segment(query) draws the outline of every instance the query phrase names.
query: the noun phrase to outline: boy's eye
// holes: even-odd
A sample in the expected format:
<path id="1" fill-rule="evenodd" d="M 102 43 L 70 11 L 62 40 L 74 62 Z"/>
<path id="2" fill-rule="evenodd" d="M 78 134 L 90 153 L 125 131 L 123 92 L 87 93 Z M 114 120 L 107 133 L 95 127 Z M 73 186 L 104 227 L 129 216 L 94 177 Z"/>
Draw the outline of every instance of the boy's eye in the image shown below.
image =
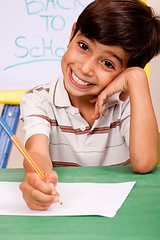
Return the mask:
<path id="1" fill-rule="evenodd" d="M 102 62 L 106 67 L 110 68 L 115 69 L 113 65 L 113 64 L 108 61 L 104 61 Z"/>
<path id="2" fill-rule="evenodd" d="M 83 43 L 84 42 L 79 42 L 79 44 L 80 48 L 81 48 L 86 51 L 88 51 L 88 47 L 87 44 Z"/>

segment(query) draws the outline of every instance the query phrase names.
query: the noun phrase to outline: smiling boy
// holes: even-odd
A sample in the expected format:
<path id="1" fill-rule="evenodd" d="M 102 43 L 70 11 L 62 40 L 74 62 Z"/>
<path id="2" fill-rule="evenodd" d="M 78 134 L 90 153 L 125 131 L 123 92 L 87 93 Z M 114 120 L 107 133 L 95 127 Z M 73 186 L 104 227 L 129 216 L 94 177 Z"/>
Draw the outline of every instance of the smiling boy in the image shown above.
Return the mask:
<path id="1" fill-rule="evenodd" d="M 160 52 L 160 19 L 153 14 L 152 9 L 137 0 L 95 0 L 82 12 L 77 21 L 73 26 L 69 43 L 61 62 L 63 75 L 50 83 L 33 89 L 23 96 L 21 102 L 21 116 L 24 122 L 25 137 L 26 147 L 38 164 L 46 174 L 46 182 L 41 181 L 24 160 L 25 178 L 20 187 L 27 205 L 32 209 L 39 210 L 47 209 L 52 203 L 58 201 L 57 197 L 53 194 L 54 188 L 58 180 L 56 172 L 52 171 L 52 166 L 99 166 L 131 164 L 133 171 L 140 173 L 146 173 L 151 171 L 156 167 L 158 160 L 158 129 L 150 95 L 147 77 L 143 69 L 147 62 Z"/>
<path id="2" fill-rule="evenodd" d="M 69 94 L 70 99 L 73 106 L 79 109 L 82 116 L 88 123 L 92 127 L 95 119 L 92 117 L 95 105 L 89 101 L 95 96 L 99 95 L 106 86 L 121 72 L 127 67 L 128 59 L 128 55 L 121 47 L 117 46 L 108 46 L 101 44 L 94 40 L 87 39 L 79 30 L 68 46 L 68 48 L 62 59 L 62 68 L 64 79 L 64 84 L 66 89 Z M 75 30 L 75 24 L 72 30 L 72 36 Z"/>

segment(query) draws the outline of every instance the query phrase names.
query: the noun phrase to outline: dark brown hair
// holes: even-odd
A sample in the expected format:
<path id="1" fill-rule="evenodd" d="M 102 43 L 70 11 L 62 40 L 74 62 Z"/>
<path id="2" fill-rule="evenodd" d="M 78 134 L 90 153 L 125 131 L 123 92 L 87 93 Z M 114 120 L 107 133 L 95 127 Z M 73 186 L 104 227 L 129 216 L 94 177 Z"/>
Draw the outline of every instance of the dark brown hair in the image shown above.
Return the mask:
<path id="1" fill-rule="evenodd" d="M 134 66 L 138 66 L 143 68 L 150 60 L 160 52 L 160 17 L 155 15 L 152 8 L 148 6 L 139 0 L 95 0 L 90 4 L 86 7 L 80 15 L 77 21 L 75 30 L 73 38 L 79 30 L 84 34 L 87 38 L 95 40 L 105 45 L 118 46 L 122 47 L 130 55 L 130 59 L 128 63 L 128 67 Z"/>

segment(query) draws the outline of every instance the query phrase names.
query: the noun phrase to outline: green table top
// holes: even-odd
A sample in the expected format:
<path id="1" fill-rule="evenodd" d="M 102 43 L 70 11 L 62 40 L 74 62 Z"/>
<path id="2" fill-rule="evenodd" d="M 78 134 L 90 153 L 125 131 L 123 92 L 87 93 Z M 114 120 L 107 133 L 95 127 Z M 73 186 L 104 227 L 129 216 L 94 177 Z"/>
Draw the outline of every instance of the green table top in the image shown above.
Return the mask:
<path id="1" fill-rule="evenodd" d="M 49 239 L 58 240 L 89 240 L 87 239 L 96 240 L 126 240 L 149 240 L 160 239 L 160 166 L 158 166 L 152 173 L 144 175 L 136 174 L 132 172 L 131 167 L 127 166 L 125 167 L 116 166 L 112 167 L 81 167 L 75 168 L 65 167 L 55 168 L 59 176 L 59 182 L 97 182 L 114 183 L 132 181 L 136 181 L 136 184 L 126 200 L 114 218 L 107 218 L 99 216 L 80 216 L 58 217 L 13 216 L 0 216 L 0 240 L 9 240 L 13 239 L 20 240 L 51 240 Z M 0 181 L 22 181 L 24 177 L 24 173 L 23 169 L 0 169 Z"/>

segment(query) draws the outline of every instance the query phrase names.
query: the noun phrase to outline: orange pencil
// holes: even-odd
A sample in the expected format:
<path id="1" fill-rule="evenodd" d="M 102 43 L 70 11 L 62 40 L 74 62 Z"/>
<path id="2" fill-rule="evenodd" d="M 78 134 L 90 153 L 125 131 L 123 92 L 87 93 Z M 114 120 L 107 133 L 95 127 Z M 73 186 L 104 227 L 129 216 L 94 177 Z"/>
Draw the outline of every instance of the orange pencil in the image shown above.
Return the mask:
<path id="1" fill-rule="evenodd" d="M 25 159 L 32 168 L 44 182 L 46 179 L 45 173 L 41 170 L 37 164 L 31 156 L 27 150 L 20 141 L 17 137 L 18 136 L 14 135 L 9 127 L 3 119 L 4 118 L 0 117 L 0 124 L 4 129 L 9 136 L 11 140 L 15 145 L 21 153 Z M 62 202 L 59 194 L 55 189 L 56 193 L 56 195 L 57 195 L 59 199 L 59 202 L 62 206 Z"/>

